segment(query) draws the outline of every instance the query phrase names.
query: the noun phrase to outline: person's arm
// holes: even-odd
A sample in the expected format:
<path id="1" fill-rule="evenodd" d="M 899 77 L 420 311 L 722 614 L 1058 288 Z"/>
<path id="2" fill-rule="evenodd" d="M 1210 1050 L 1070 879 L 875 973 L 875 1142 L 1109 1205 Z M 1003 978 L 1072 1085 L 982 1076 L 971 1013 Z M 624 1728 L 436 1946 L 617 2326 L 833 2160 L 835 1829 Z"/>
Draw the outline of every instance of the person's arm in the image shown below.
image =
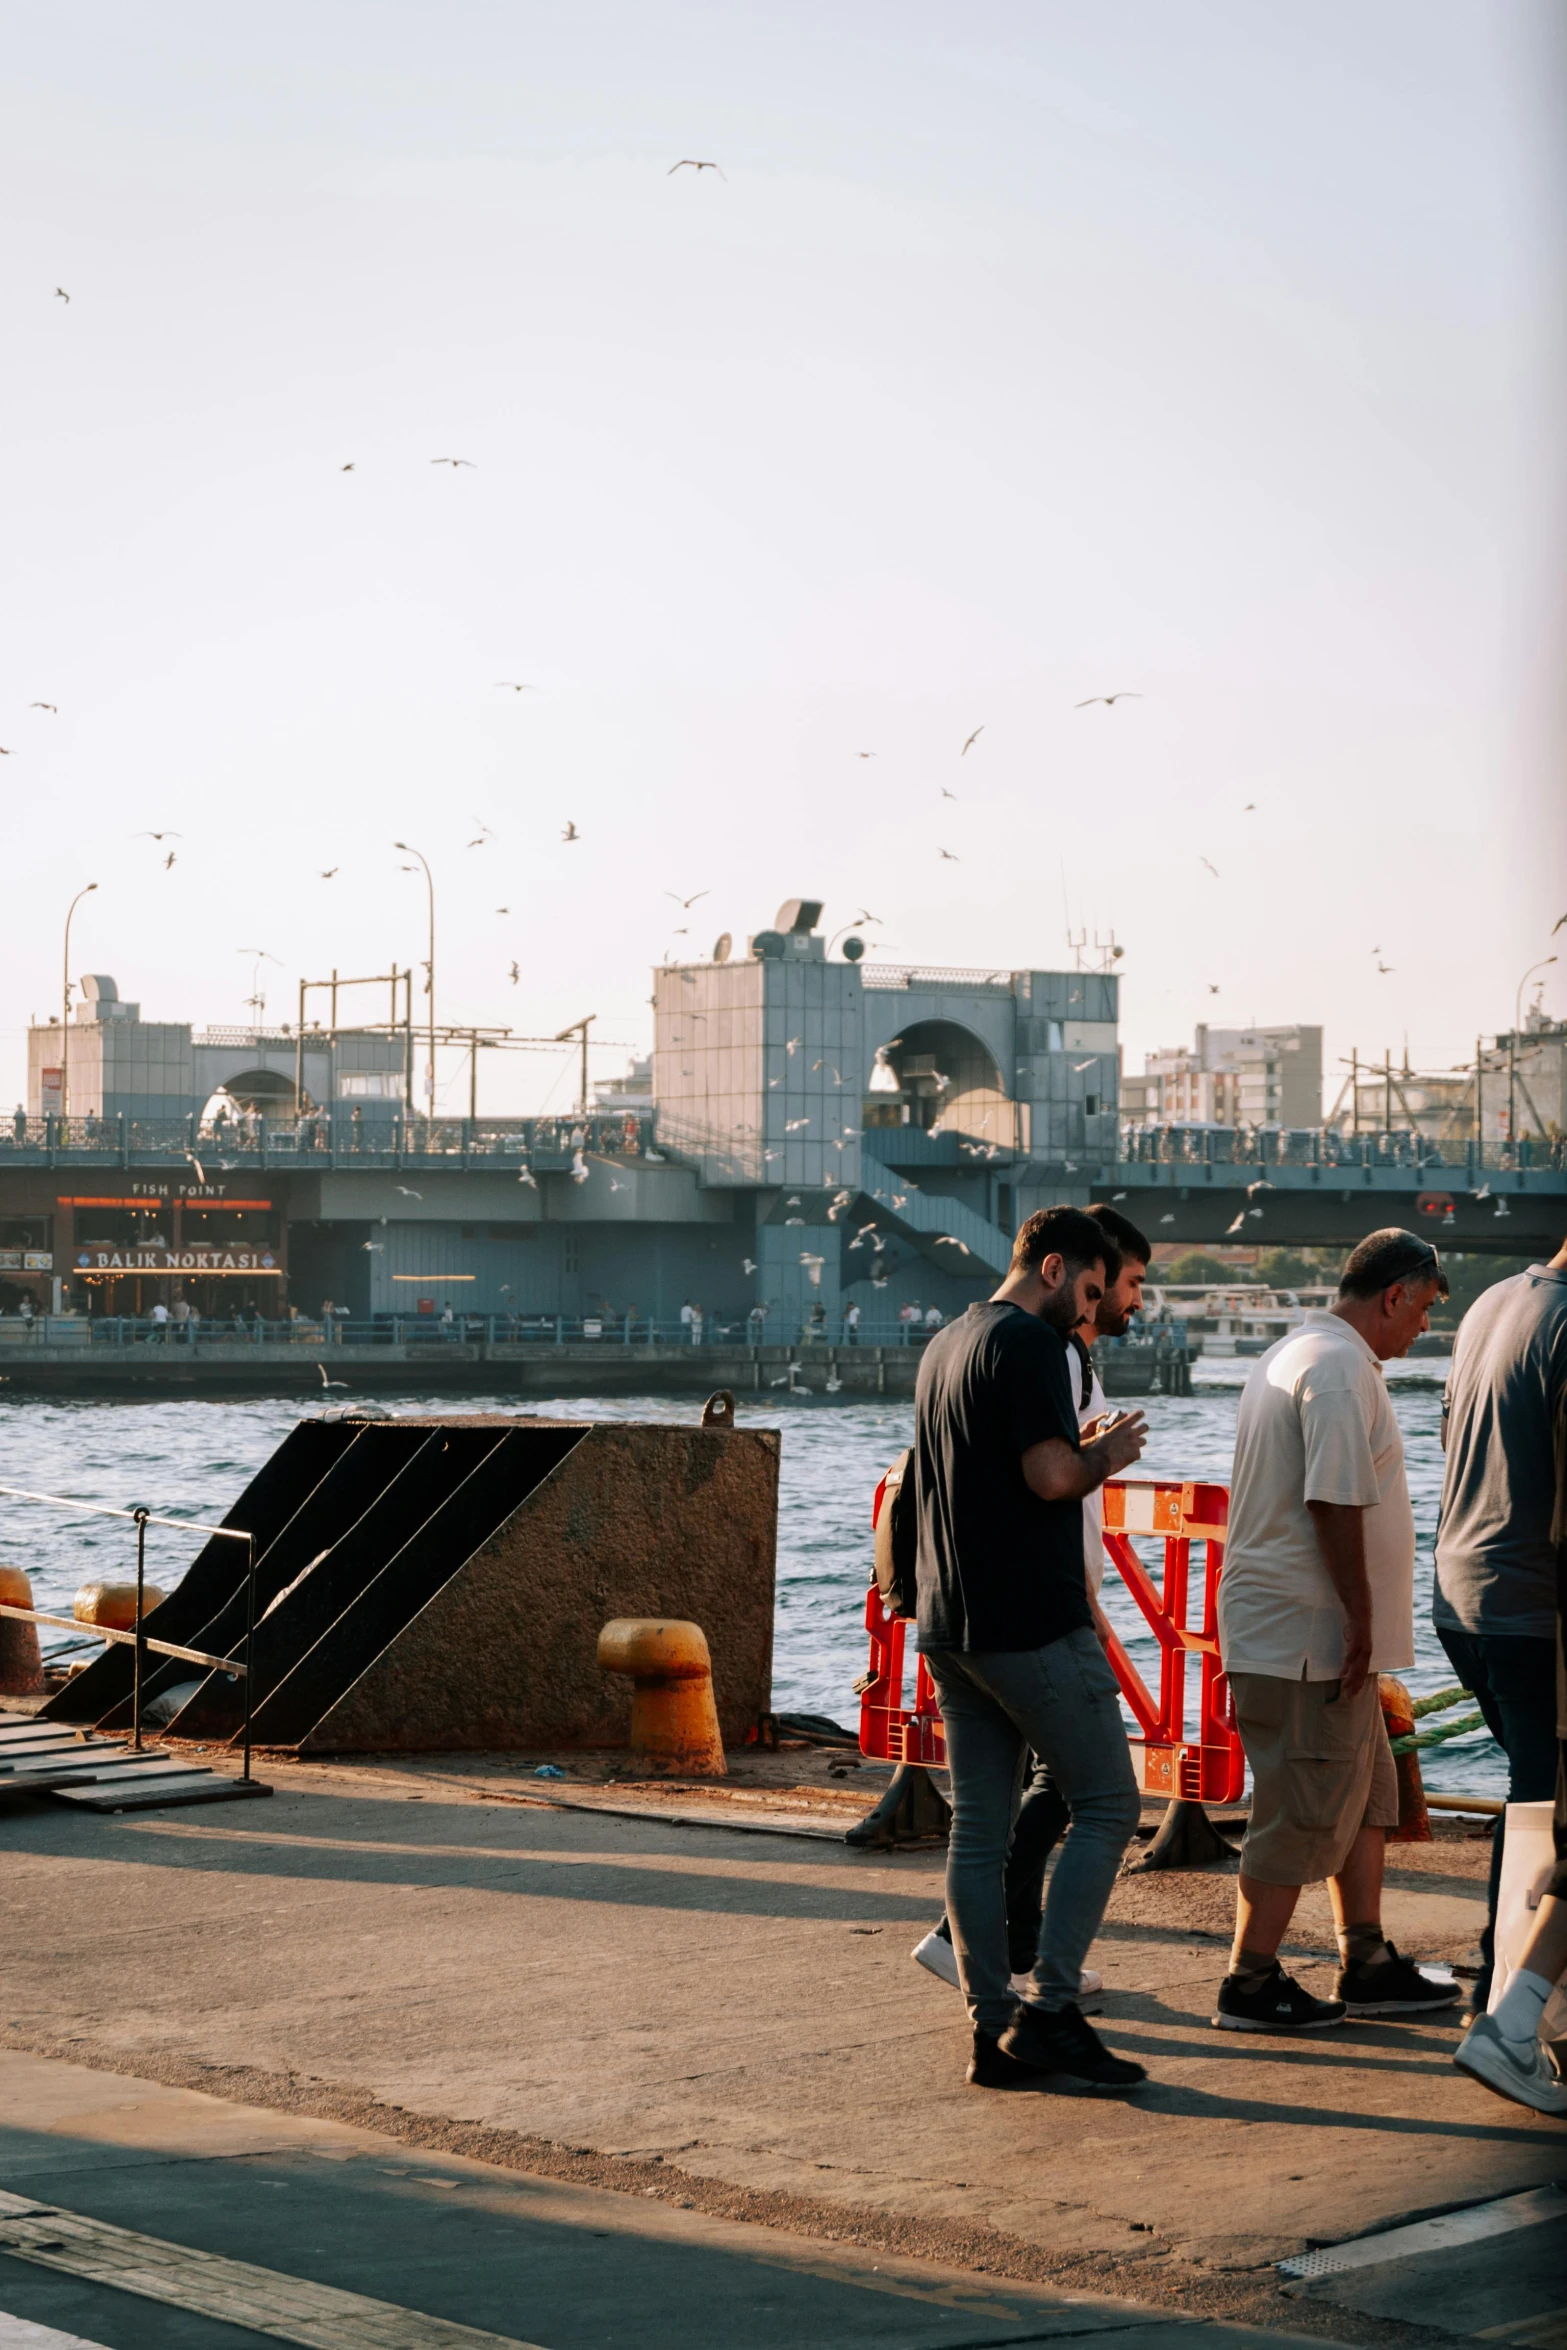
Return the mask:
<path id="1" fill-rule="evenodd" d="M 1147 1428 L 1145 1416 L 1140 1412 L 1130 1414 L 1114 1426 L 1076 1449 L 1061 1438 L 1046 1438 L 1022 1453 L 1021 1464 L 1026 1483 L 1037 1497 L 1047 1501 L 1080 1499 L 1139 1458 L 1146 1442 Z"/>
<path id="2" fill-rule="evenodd" d="M 1322 1560 L 1345 1612 L 1345 1644 L 1340 1680 L 1343 1695 L 1353 1697 L 1365 1686 L 1370 1665 L 1372 1633 L 1371 1604 L 1364 1554 L 1364 1509 L 1355 1505 L 1307 1501 Z"/>

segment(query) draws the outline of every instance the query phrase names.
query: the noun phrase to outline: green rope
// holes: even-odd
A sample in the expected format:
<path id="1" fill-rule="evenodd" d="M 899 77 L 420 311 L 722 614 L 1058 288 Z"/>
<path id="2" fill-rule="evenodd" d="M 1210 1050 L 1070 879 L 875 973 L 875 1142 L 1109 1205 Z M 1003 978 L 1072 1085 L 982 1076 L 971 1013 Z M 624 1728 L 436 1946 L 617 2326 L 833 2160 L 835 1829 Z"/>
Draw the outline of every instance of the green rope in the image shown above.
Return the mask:
<path id="1" fill-rule="evenodd" d="M 1429 1748 L 1466 1734 L 1484 1725 L 1484 1716 L 1478 1711 L 1454 1722 L 1436 1727 L 1428 1731 L 1403 1735 L 1390 1741 L 1391 1752 L 1396 1756 Z"/>
<path id="2" fill-rule="evenodd" d="M 1472 1693 L 1461 1687 L 1451 1687 L 1413 1701 L 1410 1711 L 1417 1720 L 1429 1713 L 1440 1711 L 1461 1700 L 1472 1702 Z"/>

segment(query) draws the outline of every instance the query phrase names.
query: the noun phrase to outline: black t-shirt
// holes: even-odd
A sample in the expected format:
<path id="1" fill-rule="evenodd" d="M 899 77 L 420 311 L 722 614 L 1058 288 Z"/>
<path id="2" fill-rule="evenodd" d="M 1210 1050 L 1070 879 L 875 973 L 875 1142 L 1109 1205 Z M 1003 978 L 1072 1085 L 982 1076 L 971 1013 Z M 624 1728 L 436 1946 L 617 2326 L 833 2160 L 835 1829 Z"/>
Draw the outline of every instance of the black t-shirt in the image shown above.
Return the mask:
<path id="1" fill-rule="evenodd" d="M 1044 1501 L 1029 1490 L 1020 1457 L 1037 1443 L 1053 1437 L 1080 1449 L 1068 1349 L 1062 1337 L 1041 1319 L 1003 1301 L 973 1305 L 926 1346 L 917 1379 L 914 1475 L 918 1522 L 918 1631 L 922 1647 L 979 1652 L 1040 1648 L 1092 1622 L 1086 1591 L 1081 1500 Z"/>

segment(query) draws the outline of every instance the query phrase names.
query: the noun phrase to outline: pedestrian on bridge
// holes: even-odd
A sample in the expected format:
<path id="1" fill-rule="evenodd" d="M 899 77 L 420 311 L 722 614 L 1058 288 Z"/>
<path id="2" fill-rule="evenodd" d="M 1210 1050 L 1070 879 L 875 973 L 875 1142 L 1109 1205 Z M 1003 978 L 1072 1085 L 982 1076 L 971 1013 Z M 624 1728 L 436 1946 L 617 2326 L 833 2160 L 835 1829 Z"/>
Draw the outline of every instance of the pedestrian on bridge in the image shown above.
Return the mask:
<path id="1" fill-rule="evenodd" d="M 1456 2003 L 1458 1988 L 1403 1959 L 1382 1932 L 1381 1903 L 1386 1831 L 1399 1823 L 1398 1787 L 1375 1675 L 1412 1665 L 1415 1534 L 1400 1431 L 1382 1379 L 1381 1363 L 1406 1354 L 1447 1285 L 1435 1250 L 1417 1235 L 1391 1227 L 1371 1234 L 1349 1256 L 1332 1309 L 1312 1312 L 1254 1364 L 1239 1405 L 1224 1572 L 1219 1587 L 1219 1644 L 1254 1788 L 1241 1859 L 1233 1953 L 1212 2020 L 1219 2029 L 1293 2034 L 1340 2024 L 1347 2015 L 1424 2014 Z M 1341 1959 L 1334 1999 L 1317 1999 L 1282 1971 L 1277 1954 L 1305 1882 L 1328 1881 Z"/>
<path id="2" fill-rule="evenodd" d="M 1114 1676 L 1095 1633 L 1084 1573 L 1082 1497 L 1140 1457 L 1146 1424 L 1136 1412 L 1085 1444 L 1080 1439 L 1066 1346 L 1069 1333 L 1094 1309 L 1119 1272 L 1119 1255 L 1100 1225 L 1068 1206 L 1035 1212 L 1018 1231 L 1009 1272 L 995 1294 L 938 1333 L 925 1348 L 917 1382 L 914 1457 L 919 1642 L 938 1691 L 954 1802 L 945 1887 L 959 1974 L 974 2032 L 969 2082 L 989 2088 L 1028 2088 L 1052 2074 L 1107 2088 L 1133 2088 L 1144 2068 L 1112 2054 L 1078 2006 L 1083 1967 L 1141 1808 Z M 1010 1985 L 1003 1875 L 1020 1763 L 1030 1748 L 1047 1763 L 1071 1813 L 1028 1986 L 1020 2002 Z"/>
<path id="3" fill-rule="evenodd" d="M 1510 1802 L 1549 1801 L 1557 1779 L 1557 1551 L 1550 1534 L 1556 1497 L 1552 1432 L 1567 1386 L 1567 1247 L 1566 1243 L 1552 1260 L 1488 1287 L 1466 1313 L 1457 1335 L 1443 1418 L 1445 1473 L 1436 1549 L 1435 1628 L 1450 1660 L 1508 1761 Z M 1494 1827 L 1488 1918 L 1481 1940 L 1482 1970 L 1472 1994 L 1477 2012 L 1484 2012 L 1490 1993 L 1505 1824 L 1500 1817 Z"/>

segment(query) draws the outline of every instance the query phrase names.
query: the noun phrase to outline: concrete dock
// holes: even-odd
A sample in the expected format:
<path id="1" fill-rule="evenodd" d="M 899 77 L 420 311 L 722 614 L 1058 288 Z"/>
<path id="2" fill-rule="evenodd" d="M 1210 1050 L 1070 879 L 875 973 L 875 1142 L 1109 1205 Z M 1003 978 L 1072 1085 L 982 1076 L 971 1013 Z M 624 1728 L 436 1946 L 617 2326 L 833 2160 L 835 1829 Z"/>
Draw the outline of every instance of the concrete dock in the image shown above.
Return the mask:
<path id="1" fill-rule="evenodd" d="M 1432 2344 L 1476 2334 L 1539 2345 L 1567 2341 L 1565 2224 L 1529 2203 L 1530 2226 L 1462 2256 L 1492 2261 L 1455 2336 L 1429 2251 L 1377 2297 L 1280 2276 L 1279 2261 L 1420 2217 L 1547 2189 L 1567 2173 L 1561 2127 L 1487 2096 L 1450 2066 L 1455 2023 L 1375 2021 L 1296 2045 L 1214 2034 L 1208 2019 L 1228 1940 L 1232 1884 L 1222 1873 L 1123 1878 L 1095 1956 L 1110 1989 L 1103 2030 L 1153 2076 L 1135 2096 L 988 2095 L 963 2085 L 966 2031 L 957 1996 L 909 1962 L 909 1948 L 940 1912 L 940 1852 L 855 1853 L 836 1840 L 875 1775 L 833 1779 L 829 1756 L 756 1758 L 721 1789 L 638 1789 L 586 1765 L 542 1783 L 520 1757 L 266 1765 L 271 1804 L 87 1819 L 18 1801 L 2 1822 L 9 1891 L 0 2188 L 557 2350 L 608 2341 L 979 2344 L 1128 2325 L 1154 2343 L 1176 2316 L 1322 2340 Z M 1482 1916 L 1485 1847 L 1460 1828 L 1392 1855 L 1387 1921 L 1402 1947 L 1428 1959 L 1464 1959 Z M 479 2205 L 512 2248 L 528 2289 L 501 2314 L 453 2269 L 410 2276 L 424 2217 Z M 225 2130 L 310 2189 L 311 2214 L 280 2247 L 278 2221 L 184 2166 L 223 2156 Z M 20 2299 L 14 2277 L 44 2272 L 0 2250 L 0 2305 L 116 2347 L 152 2341 L 153 2306 L 109 2331 L 99 2284 L 89 2325 Z M 318 2177 L 311 2134 L 329 2125 L 398 2148 Z M 1325 1900 L 1311 1896 L 1298 1923 L 1299 1970 L 1319 1988 L 1330 1959 Z M 532 2228 L 557 2245 L 594 2238 L 589 2274 L 525 2249 Z M 483 2167 L 473 2192 L 427 2182 L 451 2164 Z"/>

